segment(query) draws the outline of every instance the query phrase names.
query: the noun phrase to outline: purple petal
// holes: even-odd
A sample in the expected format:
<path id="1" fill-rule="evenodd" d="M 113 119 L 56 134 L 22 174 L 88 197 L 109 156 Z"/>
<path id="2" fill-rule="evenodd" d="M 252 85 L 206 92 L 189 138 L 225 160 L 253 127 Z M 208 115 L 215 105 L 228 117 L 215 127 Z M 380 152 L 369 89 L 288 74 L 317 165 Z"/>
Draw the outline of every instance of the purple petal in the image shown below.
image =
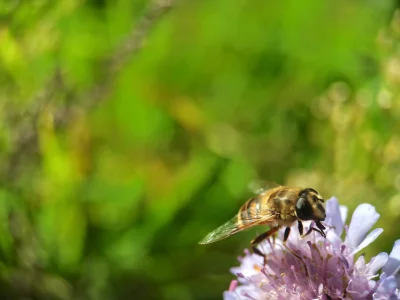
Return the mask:
<path id="1" fill-rule="evenodd" d="M 358 252 L 362 249 L 366 247 L 376 239 L 383 231 L 383 229 L 381 228 L 377 228 L 372 231 L 352 252 L 351 255 L 353 255 Z"/>
<path id="2" fill-rule="evenodd" d="M 326 203 L 326 218 L 324 223 L 325 223 L 333 227 L 337 234 L 340 236 L 343 230 L 343 224 L 344 226 L 341 216 L 340 209 L 338 201 L 336 197 L 331 197 Z"/>
<path id="3" fill-rule="evenodd" d="M 237 300 L 239 299 L 236 293 L 234 292 L 228 291 L 224 291 L 223 295 L 223 299 L 226 300 Z"/>
<path id="4" fill-rule="evenodd" d="M 354 249 L 362 243 L 367 233 L 373 226 L 376 223 L 380 216 L 376 211 L 374 206 L 365 203 L 358 206 L 355 210 L 353 214 L 347 235 L 346 242 L 350 245 L 351 249 Z"/>
<path id="5" fill-rule="evenodd" d="M 397 287 L 397 283 L 395 278 L 394 276 L 390 276 L 386 278 L 386 279 L 379 283 L 379 286 L 377 290 L 377 294 L 390 295 L 394 294 L 395 291 Z"/>
<path id="6" fill-rule="evenodd" d="M 388 259 L 388 254 L 384 252 L 382 252 L 378 254 L 378 255 L 371 259 L 370 263 L 368 265 L 368 271 L 372 274 L 376 274 L 378 271 L 380 269 L 387 263 Z"/>
<path id="7" fill-rule="evenodd" d="M 383 270 L 388 276 L 393 275 L 396 270 L 398 271 L 398 270 L 400 266 L 400 240 L 396 240 L 393 248 L 389 256 L 389 258 L 386 264 L 383 268 Z"/>
<path id="8" fill-rule="evenodd" d="M 387 300 L 386 297 L 386 296 L 377 295 L 376 293 L 374 294 L 373 295 L 373 300 Z"/>
<path id="9" fill-rule="evenodd" d="M 354 277 L 350 280 L 348 285 L 347 288 L 347 292 L 351 295 L 351 299 L 367 299 L 368 294 L 370 293 L 369 288 L 369 282 L 366 278 L 361 276 L 362 277 Z"/>

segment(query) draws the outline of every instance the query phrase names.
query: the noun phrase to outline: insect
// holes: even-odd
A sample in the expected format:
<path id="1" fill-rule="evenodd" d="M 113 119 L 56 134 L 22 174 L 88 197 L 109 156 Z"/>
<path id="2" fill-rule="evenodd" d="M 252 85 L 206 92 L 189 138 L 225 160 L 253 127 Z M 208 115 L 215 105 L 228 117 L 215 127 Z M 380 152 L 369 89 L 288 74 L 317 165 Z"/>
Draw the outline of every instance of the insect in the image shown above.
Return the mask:
<path id="1" fill-rule="evenodd" d="M 255 246 L 269 237 L 274 235 L 281 227 L 286 227 L 283 241 L 285 244 L 289 236 L 292 224 L 297 221 L 299 233 L 303 237 L 315 231 L 326 237 L 324 232 L 325 228 L 321 223 L 326 217 L 325 210 L 323 204 L 324 200 L 317 191 L 311 188 L 307 188 L 303 189 L 284 186 L 278 186 L 267 190 L 263 190 L 256 196 L 250 199 L 243 204 L 236 216 L 218 228 L 211 232 L 200 241 L 200 244 L 209 244 L 226 238 L 236 233 L 257 225 L 268 225 L 271 229 L 261 234 L 251 241 L 253 252 L 264 257 L 264 254 Z M 308 221 L 313 220 L 317 228 L 312 225 L 304 235 L 302 221 Z"/>

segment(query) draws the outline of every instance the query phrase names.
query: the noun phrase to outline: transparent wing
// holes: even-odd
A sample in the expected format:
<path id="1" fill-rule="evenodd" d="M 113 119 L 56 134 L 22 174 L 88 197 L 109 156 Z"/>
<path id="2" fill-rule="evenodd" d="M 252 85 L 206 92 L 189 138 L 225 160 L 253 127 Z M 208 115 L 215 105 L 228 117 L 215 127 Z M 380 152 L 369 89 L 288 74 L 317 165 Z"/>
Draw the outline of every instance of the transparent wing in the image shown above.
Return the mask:
<path id="1" fill-rule="evenodd" d="M 262 223 L 266 223 L 274 217 L 272 213 L 269 215 L 265 215 L 260 218 L 246 219 L 242 219 L 240 225 L 238 222 L 238 218 L 236 216 L 207 235 L 198 243 L 202 244 L 207 244 L 215 242 L 226 238 L 238 232 L 246 229 L 252 226 Z"/>
<path id="2" fill-rule="evenodd" d="M 253 193 L 256 194 L 261 194 L 269 190 L 280 186 L 282 186 L 274 182 L 259 179 L 255 179 L 251 181 L 250 181 L 248 185 L 249 190 Z"/>

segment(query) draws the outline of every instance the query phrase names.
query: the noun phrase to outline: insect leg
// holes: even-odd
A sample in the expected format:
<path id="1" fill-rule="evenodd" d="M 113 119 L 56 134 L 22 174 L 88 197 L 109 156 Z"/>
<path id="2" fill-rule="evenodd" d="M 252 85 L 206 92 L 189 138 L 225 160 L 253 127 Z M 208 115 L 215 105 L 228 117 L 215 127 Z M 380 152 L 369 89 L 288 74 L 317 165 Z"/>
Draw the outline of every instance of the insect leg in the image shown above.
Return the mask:
<path id="1" fill-rule="evenodd" d="M 318 229 L 312 226 L 311 225 L 307 232 L 303 235 L 301 237 L 303 238 L 308 235 L 313 231 L 315 231 L 319 233 L 320 234 L 325 238 L 326 238 L 326 236 L 323 230 L 324 229 L 318 228 Z M 321 223 L 320 225 L 323 227 L 323 226 Z M 317 225 L 319 228 L 318 224 Z"/>
<path id="2" fill-rule="evenodd" d="M 291 228 L 290 227 L 286 227 L 284 234 L 283 244 L 284 242 L 285 244 L 289 236 Z"/>
<path id="3" fill-rule="evenodd" d="M 255 246 L 258 244 L 269 237 L 269 236 L 273 235 L 278 231 L 280 227 L 278 226 L 270 229 L 266 232 L 261 234 L 251 241 L 252 249 L 254 253 L 263 257 L 264 257 L 264 265 L 266 262 L 266 256 Z"/>
<path id="4" fill-rule="evenodd" d="M 321 237 L 322 235 L 325 239 L 326 237 L 326 236 L 324 232 L 322 230 L 312 227 L 312 231 L 313 230 L 321 234 Z"/>
<path id="5" fill-rule="evenodd" d="M 301 234 L 301 238 L 303 238 L 310 234 L 314 228 L 311 226 L 310 227 L 306 233 L 302 235 Z"/>
<path id="6" fill-rule="evenodd" d="M 316 221 L 316 224 L 318 228 L 322 230 L 322 231 L 326 229 L 324 225 L 319 221 Z"/>
<path id="7" fill-rule="evenodd" d="M 289 236 L 291 229 L 290 227 L 286 227 L 284 234 L 284 237 L 282 245 L 293 255 L 300 259 L 302 258 L 295 252 L 286 245 L 287 240 Z"/>
<path id="8" fill-rule="evenodd" d="M 291 229 L 290 227 L 286 227 L 284 234 L 283 245 L 290 253 L 300 259 L 302 258 L 295 252 L 286 245 L 287 240 L 289 236 Z M 301 229 L 302 231 L 302 228 Z"/>
<path id="9" fill-rule="evenodd" d="M 298 227 L 299 233 L 302 238 L 303 235 L 303 225 L 301 221 L 298 221 Z"/>
<path id="10" fill-rule="evenodd" d="M 325 230 L 325 226 L 320 223 L 320 221 L 316 221 L 316 224 L 319 230 L 319 232 L 325 239 L 326 237 L 326 235 L 324 231 Z"/>
<path id="11" fill-rule="evenodd" d="M 288 247 L 284 241 L 283 245 L 291 254 L 295 256 L 301 260 L 302 260 L 302 259 L 299 254 L 298 254 Z"/>
<path id="12" fill-rule="evenodd" d="M 254 253 L 265 258 L 265 255 L 254 245 L 252 245 L 252 247 L 253 253 Z"/>
<path id="13" fill-rule="evenodd" d="M 274 234 L 279 230 L 280 226 L 278 226 L 270 229 L 266 232 L 261 234 L 251 241 L 251 244 L 254 245 L 258 244 L 270 236 Z"/>

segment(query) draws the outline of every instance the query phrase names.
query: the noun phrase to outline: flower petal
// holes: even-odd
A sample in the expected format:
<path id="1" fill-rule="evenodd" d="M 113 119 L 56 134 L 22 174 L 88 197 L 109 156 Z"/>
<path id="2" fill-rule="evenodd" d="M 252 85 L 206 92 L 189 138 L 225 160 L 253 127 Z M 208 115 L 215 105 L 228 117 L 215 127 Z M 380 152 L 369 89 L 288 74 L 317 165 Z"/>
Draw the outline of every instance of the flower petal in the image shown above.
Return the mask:
<path id="1" fill-rule="evenodd" d="M 384 273 L 388 275 L 388 276 L 393 275 L 394 272 L 399 269 L 400 265 L 400 240 L 396 240 L 393 248 L 389 256 L 389 258 L 386 264 L 383 268 Z"/>
<path id="2" fill-rule="evenodd" d="M 387 262 L 389 258 L 389 256 L 386 252 L 382 252 L 377 255 L 378 256 L 373 257 L 369 263 L 368 264 L 368 272 L 371 274 L 376 274 Z"/>
<path id="3" fill-rule="evenodd" d="M 374 230 L 373 230 L 352 252 L 350 255 L 353 255 L 358 252 L 362 249 L 364 248 L 374 241 L 383 231 L 383 229 L 382 228 L 378 228 Z"/>
<path id="4" fill-rule="evenodd" d="M 384 280 L 380 282 L 376 293 L 377 295 L 382 294 L 388 296 L 393 295 L 397 287 L 397 283 L 395 277 L 393 276 L 389 276 Z"/>
<path id="5" fill-rule="evenodd" d="M 369 282 L 365 277 L 359 276 L 361 277 L 353 277 L 349 282 L 346 290 L 351 297 L 351 299 L 366 299 L 366 298 L 370 292 L 369 289 Z"/>
<path id="6" fill-rule="evenodd" d="M 354 249 L 362 243 L 367 233 L 373 226 L 376 223 L 380 216 L 376 211 L 374 206 L 365 203 L 358 206 L 355 210 L 353 214 L 347 235 L 346 241 L 349 245 L 351 249 Z"/>
<path id="7" fill-rule="evenodd" d="M 234 292 L 228 291 L 224 291 L 223 295 L 223 299 L 226 300 L 237 300 L 239 299 L 236 293 Z"/>
<path id="8" fill-rule="evenodd" d="M 257 287 L 256 286 L 254 282 L 252 285 L 246 285 L 238 286 L 235 290 L 236 293 L 238 297 L 236 298 L 239 299 L 244 299 L 248 300 L 253 299 L 263 299 L 263 295 L 262 290 Z"/>
<path id="9" fill-rule="evenodd" d="M 342 246 L 342 241 L 340 237 L 338 236 L 336 232 L 332 230 L 328 230 L 327 232 L 326 230 L 326 238 L 331 244 L 334 249 L 340 249 L 341 244 Z"/>
<path id="10" fill-rule="evenodd" d="M 343 230 L 343 224 L 344 226 L 341 216 L 340 209 L 338 201 L 336 197 L 331 197 L 326 203 L 326 218 L 324 222 L 328 225 L 332 226 L 337 234 L 340 236 Z"/>
<path id="11" fill-rule="evenodd" d="M 232 280 L 229 286 L 229 291 L 231 291 L 231 292 L 235 290 L 238 285 L 238 281 L 236 280 Z"/>
<path id="12" fill-rule="evenodd" d="M 347 217 L 348 212 L 348 208 L 346 206 L 342 205 L 340 207 L 340 215 L 342 219 L 342 223 L 345 224 Z"/>
<path id="13" fill-rule="evenodd" d="M 383 252 L 382 252 L 378 254 L 378 255 L 371 259 L 371 260 L 368 265 L 368 271 L 372 274 L 376 274 L 380 268 L 381 269 L 387 262 L 389 257 L 387 253 Z"/>
<path id="14" fill-rule="evenodd" d="M 364 272 L 366 270 L 364 270 L 366 266 L 365 263 L 365 259 L 363 255 L 361 255 L 357 260 L 354 265 L 354 268 L 360 272 Z"/>
<path id="15" fill-rule="evenodd" d="M 241 263 L 239 267 L 232 267 L 230 270 L 231 273 L 235 275 L 241 274 L 242 275 L 238 277 L 239 282 L 243 283 L 247 283 L 248 282 L 248 278 L 254 275 L 259 274 L 260 270 L 262 267 L 263 259 L 261 256 L 254 254 L 250 253 L 249 251 L 245 251 L 245 256 L 240 258 L 241 262 Z"/>

